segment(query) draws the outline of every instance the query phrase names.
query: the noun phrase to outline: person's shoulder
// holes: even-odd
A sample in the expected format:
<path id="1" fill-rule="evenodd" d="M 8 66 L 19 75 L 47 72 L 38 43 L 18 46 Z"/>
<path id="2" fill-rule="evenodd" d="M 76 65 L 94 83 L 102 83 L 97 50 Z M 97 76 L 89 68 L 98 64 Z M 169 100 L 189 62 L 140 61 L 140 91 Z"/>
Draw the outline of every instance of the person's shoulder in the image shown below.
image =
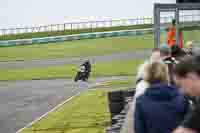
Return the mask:
<path id="1" fill-rule="evenodd" d="M 146 110 L 151 107 L 148 105 L 151 105 L 152 102 L 151 101 L 147 95 L 146 94 L 145 92 L 144 94 L 140 96 L 137 98 L 136 99 L 136 108 L 139 108 L 140 110 L 143 109 L 141 110 Z"/>
<path id="2" fill-rule="evenodd" d="M 148 96 L 147 98 L 146 93 L 145 93 L 141 95 L 136 98 L 136 104 L 142 104 L 146 103 L 147 100 L 148 102 Z"/>
<path id="3" fill-rule="evenodd" d="M 149 85 L 146 81 L 142 80 L 136 85 L 136 91 L 135 96 L 136 98 L 144 94 L 146 90 L 149 86 Z"/>

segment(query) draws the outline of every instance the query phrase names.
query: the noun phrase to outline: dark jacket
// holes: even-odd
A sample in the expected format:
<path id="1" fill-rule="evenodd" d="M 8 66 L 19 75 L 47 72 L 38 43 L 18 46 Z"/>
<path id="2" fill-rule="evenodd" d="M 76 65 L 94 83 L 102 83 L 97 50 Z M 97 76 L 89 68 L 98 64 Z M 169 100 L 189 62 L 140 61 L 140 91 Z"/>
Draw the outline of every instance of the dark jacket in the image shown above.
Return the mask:
<path id="1" fill-rule="evenodd" d="M 176 88 L 171 86 L 159 84 L 155 84 L 148 88 L 147 90 L 144 94 L 136 100 L 135 121 L 135 127 L 136 133 L 170 133 L 179 125 L 180 125 L 189 107 L 189 103 L 187 99 L 181 94 L 180 94 Z"/>
<path id="2" fill-rule="evenodd" d="M 177 60 L 181 59 L 182 58 L 189 53 L 187 53 L 187 52 L 180 48 L 176 45 L 175 45 L 171 47 L 171 51 L 172 57 L 173 57 Z"/>
<path id="3" fill-rule="evenodd" d="M 186 128 L 190 128 L 198 132 L 199 133 L 200 133 L 200 103 L 199 98 L 197 102 L 195 105 L 194 109 L 189 112 L 186 116 L 184 122 L 183 120 L 182 126 Z"/>
<path id="4" fill-rule="evenodd" d="M 174 75 L 173 77 L 174 69 L 175 64 L 179 63 L 178 62 L 174 57 L 167 57 L 163 59 L 163 62 L 167 65 L 169 73 L 170 83 L 171 85 L 175 85 L 174 78 L 173 79 Z"/>

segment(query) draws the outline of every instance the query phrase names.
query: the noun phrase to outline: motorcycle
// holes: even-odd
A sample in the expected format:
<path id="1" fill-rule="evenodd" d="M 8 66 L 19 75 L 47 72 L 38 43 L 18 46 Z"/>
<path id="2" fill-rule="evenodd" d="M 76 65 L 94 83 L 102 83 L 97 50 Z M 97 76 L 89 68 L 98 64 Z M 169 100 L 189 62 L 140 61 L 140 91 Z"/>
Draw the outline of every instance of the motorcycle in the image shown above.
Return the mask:
<path id="1" fill-rule="evenodd" d="M 80 81 L 78 80 L 87 81 L 88 79 L 88 72 L 86 72 L 86 70 L 85 66 L 81 65 L 77 72 L 77 73 L 74 79 L 75 82 Z"/>

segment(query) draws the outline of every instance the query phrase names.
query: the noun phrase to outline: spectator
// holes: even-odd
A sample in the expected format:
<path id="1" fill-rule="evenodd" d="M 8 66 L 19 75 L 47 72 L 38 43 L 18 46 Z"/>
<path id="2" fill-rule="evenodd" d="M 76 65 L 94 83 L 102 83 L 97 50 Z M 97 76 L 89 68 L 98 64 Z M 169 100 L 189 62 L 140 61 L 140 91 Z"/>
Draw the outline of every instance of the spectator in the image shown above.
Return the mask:
<path id="1" fill-rule="evenodd" d="M 171 56 L 175 58 L 175 61 L 177 61 L 175 64 L 179 61 L 177 60 L 179 60 L 188 54 L 187 52 L 180 48 L 176 45 L 175 45 L 171 47 Z"/>
<path id="2" fill-rule="evenodd" d="M 171 27 L 167 28 L 167 43 L 169 47 L 171 47 L 175 45 L 176 45 L 176 20 L 174 19 L 173 18 Z M 183 44 L 182 33 L 183 32 L 179 31 L 179 42 L 178 47 L 181 48 L 183 47 Z"/>
<path id="3" fill-rule="evenodd" d="M 170 47 L 166 44 L 162 44 L 160 47 L 160 55 L 162 59 L 163 62 L 167 65 L 169 74 L 169 83 L 173 85 L 174 83 L 175 85 L 174 81 L 173 76 L 173 70 L 174 66 L 177 62 L 177 60 L 171 56 L 171 51 Z"/>
<path id="4" fill-rule="evenodd" d="M 161 58 L 165 64 L 172 63 L 176 63 L 176 60 L 171 56 L 171 52 L 172 52 L 170 47 L 166 44 L 161 44 L 159 50 L 160 48 L 160 54 Z"/>
<path id="5" fill-rule="evenodd" d="M 150 58 L 150 62 L 159 61 L 161 60 L 160 51 L 160 49 L 156 48 L 155 47 L 152 51 L 152 53 Z"/>
<path id="6" fill-rule="evenodd" d="M 144 79 L 144 77 L 146 70 L 146 66 L 149 64 L 147 63 L 159 61 L 161 60 L 160 55 L 160 50 L 156 48 L 152 50 L 152 52 L 151 56 L 149 60 L 145 61 L 145 63 L 139 66 L 138 73 L 136 77 L 137 82 L 136 85 L 136 92 L 134 96 L 134 98 L 132 104 L 131 104 L 126 116 L 125 123 L 123 125 L 121 132 L 124 133 L 135 133 L 134 128 L 134 118 L 135 106 L 136 98 L 143 94 L 149 86 L 149 85 L 146 81 L 142 80 Z"/>
<path id="7" fill-rule="evenodd" d="M 186 47 L 185 52 L 190 55 L 193 55 L 193 42 L 192 41 L 188 41 L 186 44 Z"/>
<path id="8" fill-rule="evenodd" d="M 195 57 L 189 56 L 191 57 L 185 57 L 180 63 L 176 65 L 175 70 L 175 79 L 176 83 L 180 86 L 185 93 L 191 96 L 194 96 L 199 97 L 200 95 L 200 56 L 193 56 Z M 172 133 L 200 133 L 200 101 L 198 101 L 194 108 L 191 112 L 189 112 L 187 116 L 179 128 L 178 128 Z"/>
<path id="9" fill-rule="evenodd" d="M 143 79 L 144 75 L 144 72 L 146 64 L 148 64 L 150 60 L 150 62 L 161 60 L 160 51 L 160 50 L 156 48 L 152 50 L 151 57 L 147 60 L 141 65 L 137 68 L 139 68 L 138 71 L 137 75 L 136 76 L 136 84 L 140 82 L 139 81 Z"/>
<path id="10" fill-rule="evenodd" d="M 162 62 L 155 62 L 147 64 L 147 68 L 146 75 L 144 76 L 144 80 L 146 81 L 151 85 L 147 89 L 144 94 L 136 99 L 135 118 L 135 129 L 136 133 L 171 133 L 180 123 L 182 121 L 187 110 L 189 105 L 185 97 L 178 92 L 177 88 L 170 86 L 168 86 L 168 73 L 166 65 Z"/>
<path id="11" fill-rule="evenodd" d="M 175 43 L 176 45 L 176 22 L 174 18 L 172 21 L 172 25 L 169 29 L 168 27 L 167 38 L 167 43 L 170 47 L 174 45 Z"/>
<path id="12" fill-rule="evenodd" d="M 136 92 L 134 97 L 136 98 L 142 94 L 143 94 L 145 90 L 148 86 L 148 83 L 142 79 L 144 79 L 144 76 L 146 72 L 146 66 L 151 62 L 161 61 L 160 50 L 158 49 L 153 49 L 152 52 L 150 59 L 144 62 L 144 64 L 140 65 L 138 71 L 138 73 L 136 77 Z"/>

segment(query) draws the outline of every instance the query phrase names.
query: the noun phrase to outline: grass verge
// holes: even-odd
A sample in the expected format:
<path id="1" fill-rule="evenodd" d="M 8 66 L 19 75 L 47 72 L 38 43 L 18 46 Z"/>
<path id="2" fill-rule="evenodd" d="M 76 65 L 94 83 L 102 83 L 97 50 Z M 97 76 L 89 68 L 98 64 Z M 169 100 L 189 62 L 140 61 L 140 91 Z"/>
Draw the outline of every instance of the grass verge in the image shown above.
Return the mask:
<path id="1" fill-rule="evenodd" d="M 72 65 L 64 65 L 66 66 L 61 66 L 42 68 L 20 69 L 1 69 L 0 72 L 0 80 L 23 80 L 42 79 L 61 78 L 72 78 L 75 76 L 76 72 L 76 67 L 78 66 Z M 138 65 L 142 63 L 144 61 L 142 60 L 125 60 L 121 61 L 115 61 L 107 63 L 101 63 L 93 64 L 92 66 L 92 70 L 91 77 L 111 76 L 131 76 L 135 74 L 137 70 Z"/>
<path id="2" fill-rule="evenodd" d="M 63 58 L 80 57 L 93 56 L 109 54 L 121 52 L 133 52 L 137 50 L 153 48 L 153 42 L 152 35 L 147 35 L 143 36 L 115 37 L 110 38 L 92 39 L 85 40 L 69 41 L 61 43 L 43 44 L 39 44 L 23 46 L 8 47 L 4 47 L 0 48 L 0 61 L 6 61 L 27 60 L 41 59 L 58 58 Z"/>
<path id="3" fill-rule="evenodd" d="M 86 92 L 81 95 L 76 97 L 71 101 L 67 103 L 60 108 L 54 112 L 49 114 L 47 117 L 36 123 L 30 128 L 24 130 L 22 133 L 34 133 L 34 130 L 38 132 L 39 133 L 55 133 L 59 132 L 68 133 L 66 132 L 75 133 L 104 133 L 105 128 L 109 123 L 109 115 L 110 115 L 108 110 L 106 106 L 107 106 L 108 103 L 106 98 L 106 94 L 107 94 L 105 90 L 98 90 L 94 91 Z"/>

